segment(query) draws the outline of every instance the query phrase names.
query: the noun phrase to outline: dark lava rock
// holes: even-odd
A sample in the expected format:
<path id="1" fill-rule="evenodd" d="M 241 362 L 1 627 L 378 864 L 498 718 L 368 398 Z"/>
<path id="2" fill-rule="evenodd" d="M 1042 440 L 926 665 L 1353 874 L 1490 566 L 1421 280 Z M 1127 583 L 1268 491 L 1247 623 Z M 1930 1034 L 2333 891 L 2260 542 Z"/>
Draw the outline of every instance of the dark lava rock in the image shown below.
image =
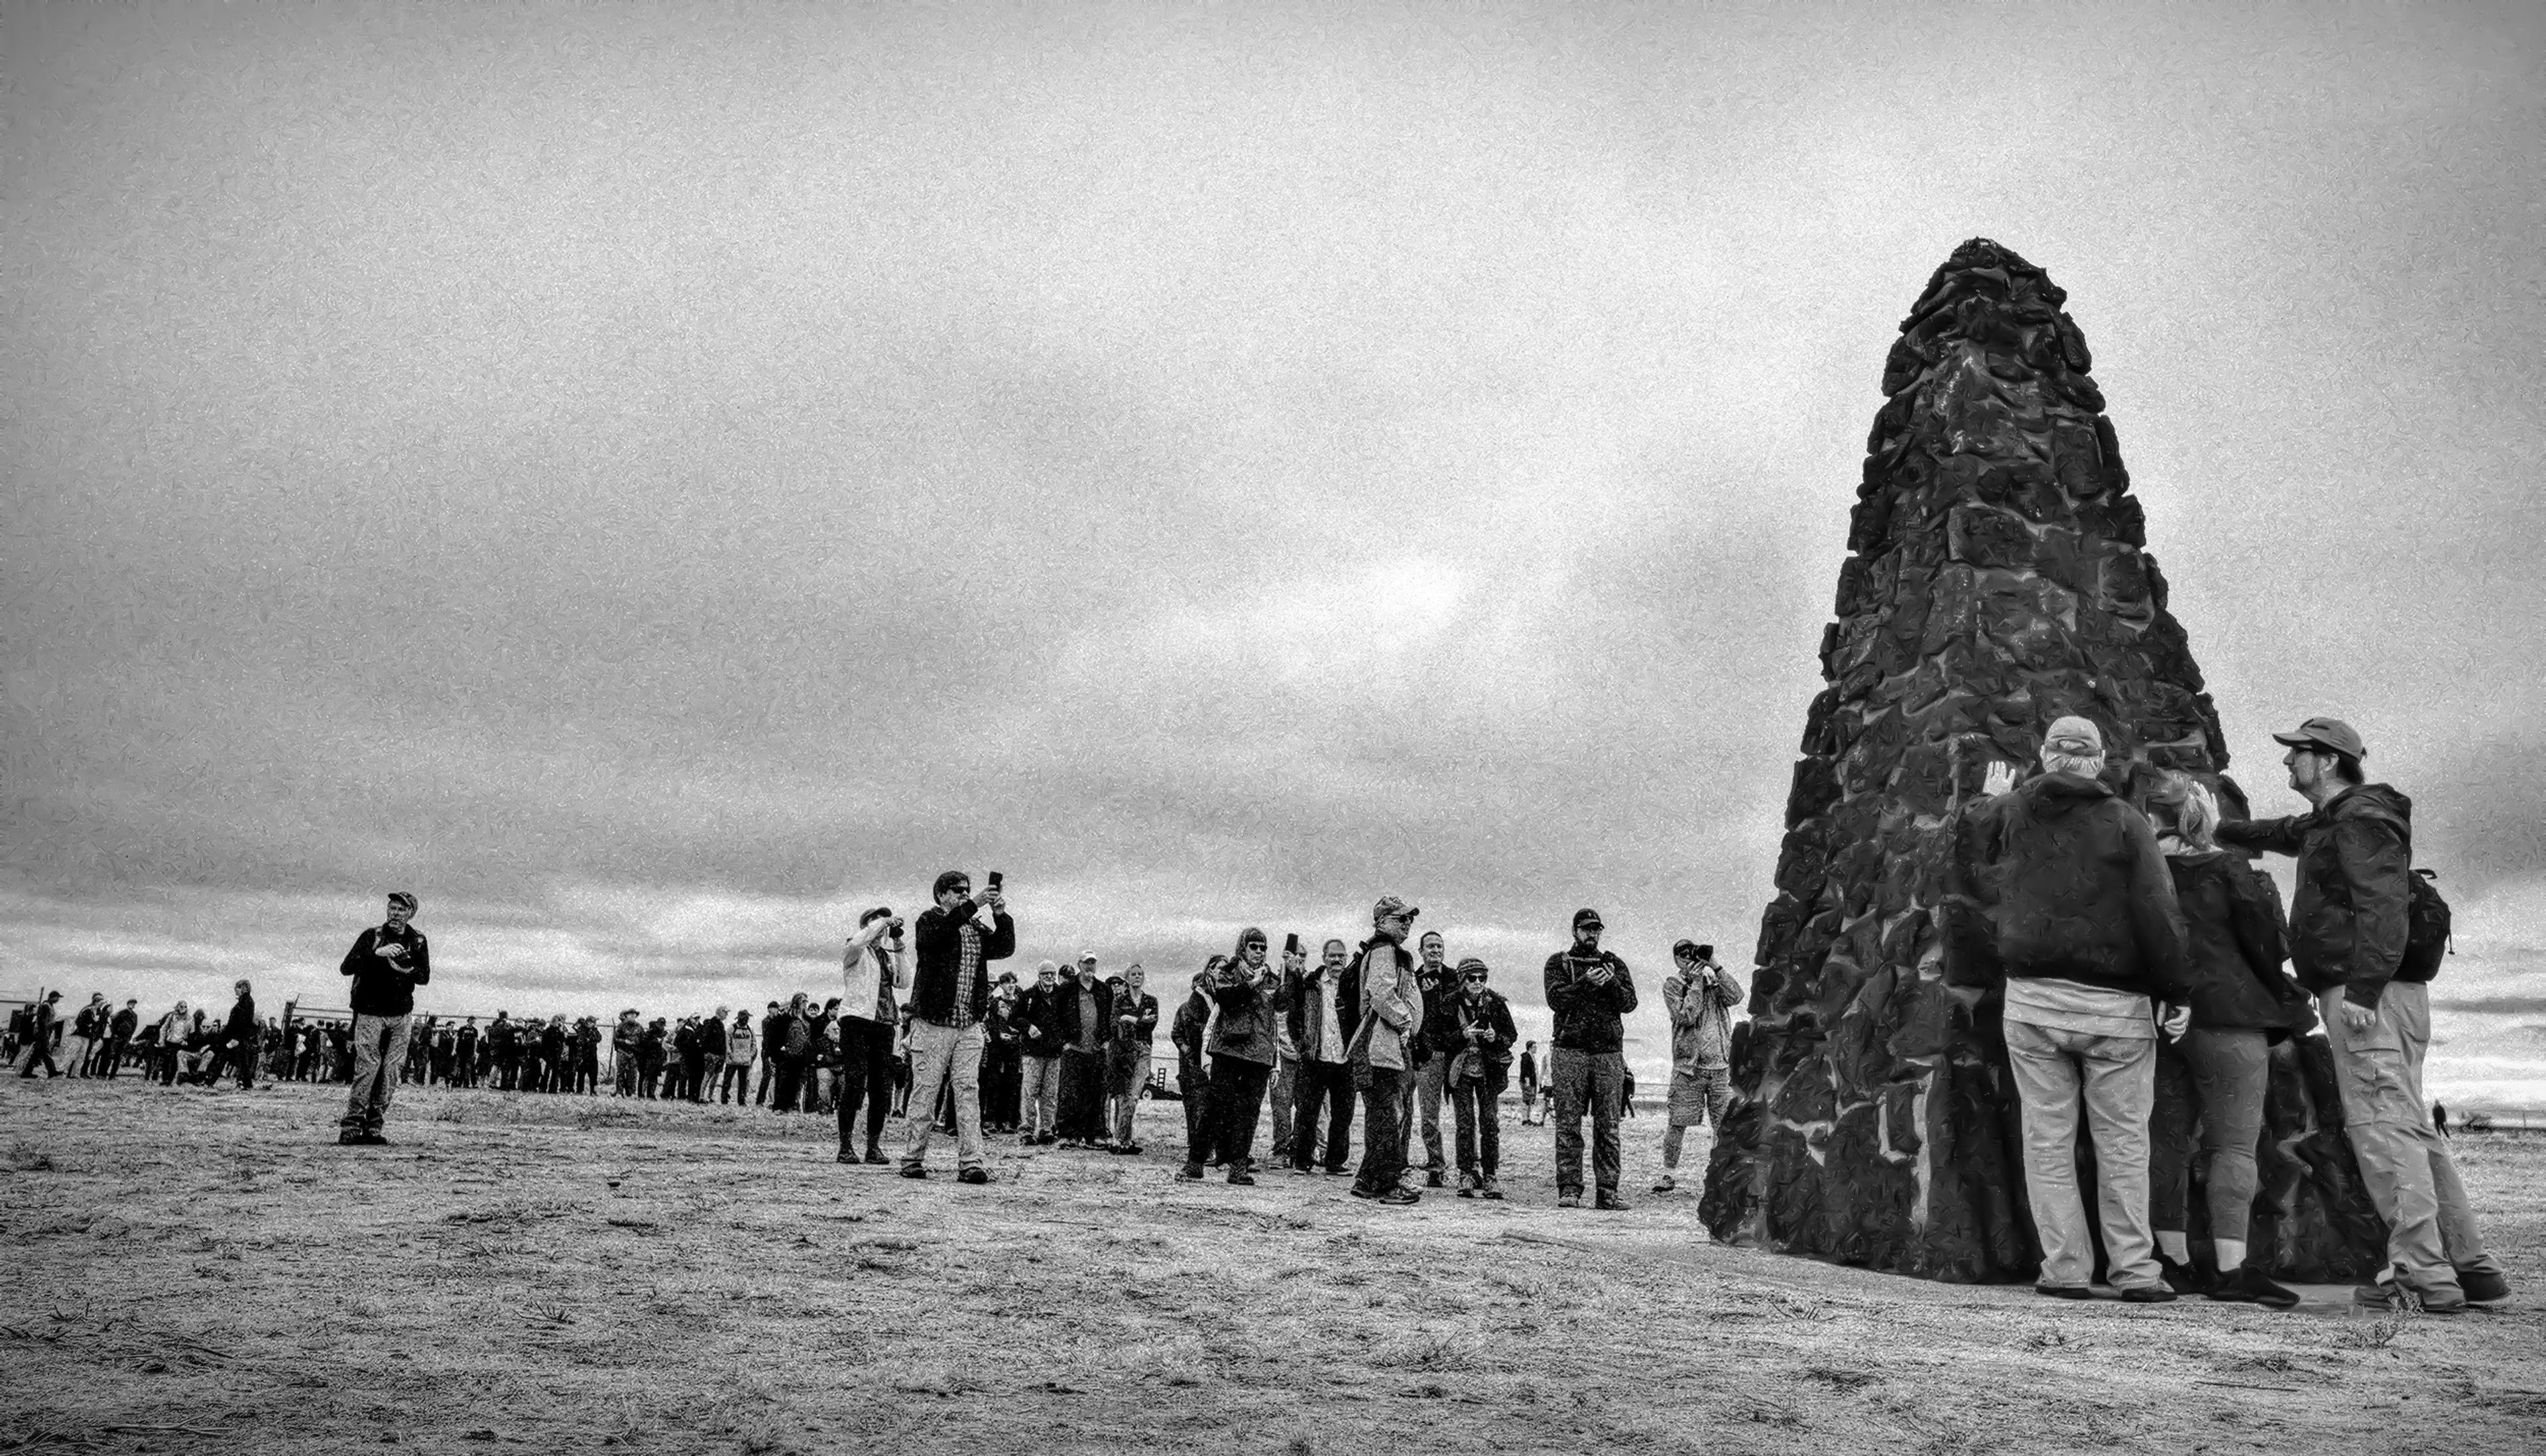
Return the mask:
<path id="1" fill-rule="evenodd" d="M 2000 1030 L 2000 989 L 1948 985 L 1947 970 L 1989 943 L 1985 910 L 1950 894 L 1955 819 L 1993 761 L 2028 762 L 2050 721 L 2077 713 L 2102 728 L 2114 785 L 2131 793 L 2167 767 L 2201 775 L 2241 807 L 2214 708 L 2165 596 L 2081 335 L 2046 275 L 1994 241 L 1973 239 L 1937 271 L 1891 351 L 1830 625 L 1821 642 L 1825 689 L 1809 710 L 1772 902 L 1762 917 L 1748 1023 L 1734 1042 L 1736 1103 L 1711 1158 L 1702 1213 L 1718 1239 L 1886 1270 L 1964 1282 L 2031 1278 L 2040 1257 L 2024 1190 L 2016 1102 Z M 2327 1044 L 2311 1037 L 2275 1049 L 2250 1243 L 2253 1262 L 2284 1277 L 2315 1281 L 2359 1277 L 2381 1264 L 2384 1237 L 2343 1135 Z M 2207 1239 L 2196 1183 L 2192 1232 Z"/>

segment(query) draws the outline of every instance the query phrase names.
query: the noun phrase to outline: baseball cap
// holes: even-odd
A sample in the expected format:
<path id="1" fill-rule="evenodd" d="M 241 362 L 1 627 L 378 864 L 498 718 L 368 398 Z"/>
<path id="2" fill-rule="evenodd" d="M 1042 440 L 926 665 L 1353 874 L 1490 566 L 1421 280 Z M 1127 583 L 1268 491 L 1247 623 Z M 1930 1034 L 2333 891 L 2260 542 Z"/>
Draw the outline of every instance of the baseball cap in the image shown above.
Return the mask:
<path id="1" fill-rule="evenodd" d="M 1420 914 L 1419 908 L 1408 905 L 1401 899 L 1393 896 L 1379 898 L 1374 907 L 1373 916 L 1374 922 L 1395 916 L 1401 916 L 1409 919 Z"/>
<path id="2" fill-rule="evenodd" d="M 1674 957 L 1691 958 L 1702 958 L 1709 953 L 1710 948 L 1702 947 L 1690 939 L 1680 939 L 1673 944 L 1672 951 Z"/>
<path id="3" fill-rule="evenodd" d="M 1572 917 L 1572 926 L 1577 929 L 1586 924 L 1598 927 L 1605 928 L 1602 918 L 1597 910 L 1589 907 L 1584 907 L 1577 910 Z"/>
<path id="4" fill-rule="evenodd" d="M 2100 731 L 2092 722 L 2081 717 L 2068 716 L 2056 720 L 2046 732 L 2043 745 L 2047 749 L 2066 753 L 2086 755 L 2101 754 L 2104 750 Z"/>
<path id="5" fill-rule="evenodd" d="M 2293 732 L 2272 734 L 2275 740 L 2290 746 L 2319 747 L 2366 760 L 2367 751 L 2359 735 L 2348 724 L 2336 719 L 2319 716 L 2307 720 Z"/>

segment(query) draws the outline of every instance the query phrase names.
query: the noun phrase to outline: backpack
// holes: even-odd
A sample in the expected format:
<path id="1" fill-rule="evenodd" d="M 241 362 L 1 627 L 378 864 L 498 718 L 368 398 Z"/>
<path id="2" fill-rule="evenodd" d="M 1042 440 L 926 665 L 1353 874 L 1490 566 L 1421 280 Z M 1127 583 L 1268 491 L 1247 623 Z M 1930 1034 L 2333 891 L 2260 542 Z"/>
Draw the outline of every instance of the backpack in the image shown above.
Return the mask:
<path id="1" fill-rule="evenodd" d="M 2436 873 L 2425 869 L 2414 869 L 2409 877 L 2408 940 L 2396 979 L 2409 984 L 2427 983 L 2435 978 L 2443 956 L 2453 953 L 2450 908 L 2435 887 Z"/>

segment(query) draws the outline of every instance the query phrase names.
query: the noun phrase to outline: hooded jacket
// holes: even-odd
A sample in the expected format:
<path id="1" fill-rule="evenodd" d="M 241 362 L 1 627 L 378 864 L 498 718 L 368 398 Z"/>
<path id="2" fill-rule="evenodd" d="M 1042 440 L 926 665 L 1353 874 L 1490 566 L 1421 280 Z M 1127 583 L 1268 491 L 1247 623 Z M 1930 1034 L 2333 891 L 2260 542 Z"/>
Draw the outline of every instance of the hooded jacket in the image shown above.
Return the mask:
<path id="1" fill-rule="evenodd" d="M 1686 1071 L 1729 1067 L 1732 1008 L 1740 1002 L 1740 988 L 1729 972 L 1717 971 L 1711 990 L 1706 976 L 1682 973 L 1676 969 L 1661 982 L 1662 996 L 1672 1027 L 1672 1056 L 1674 1076 Z"/>
<path id="2" fill-rule="evenodd" d="M 2375 1008 L 2388 982 L 2399 978 L 2408 939 L 2411 863 L 2411 800 L 2388 785 L 2374 784 L 2349 787 L 2319 810 L 2299 816 L 2220 823 L 2215 836 L 2223 844 L 2295 856 L 2298 862 L 2290 923 L 2292 960 L 2300 985 L 2318 993 L 2339 986 L 2350 1003 Z"/>
<path id="3" fill-rule="evenodd" d="M 2186 951 L 2193 983 L 2187 1000 L 2195 1027 L 2216 1030 L 2264 1030 L 2273 1043 L 2313 1028 L 2317 1019 L 2304 990 L 2281 970 L 2285 954 L 2282 918 L 2276 891 L 2270 880 L 2237 856 L 2223 851 L 2170 855 L 2168 863 L 2187 929 Z"/>
<path id="4" fill-rule="evenodd" d="M 2105 989 L 2180 1001 L 2190 987 L 2184 957 L 2185 931 L 2171 877 L 2150 821 L 2097 779 L 2054 771 L 1965 809 L 1956 863 L 1960 889 L 1989 910 L 1995 969 L 2006 978 L 2063 980 Z"/>

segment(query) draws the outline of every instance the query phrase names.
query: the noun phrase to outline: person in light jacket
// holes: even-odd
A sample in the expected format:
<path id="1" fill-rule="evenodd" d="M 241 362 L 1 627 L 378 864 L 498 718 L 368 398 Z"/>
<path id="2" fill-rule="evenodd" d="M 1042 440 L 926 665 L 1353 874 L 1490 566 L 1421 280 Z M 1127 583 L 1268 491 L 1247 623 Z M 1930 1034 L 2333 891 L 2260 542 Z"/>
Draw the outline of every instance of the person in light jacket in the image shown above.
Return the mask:
<path id="1" fill-rule="evenodd" d="M 1414 961 L 1402 944 L 1418 909 L 1390 895 L 1375 903 L 1373 937 L 1363 945 L 1359 962 L 1360 1015 L 1350 1060 L 1364 1100 L 1364 1156 L 1351 1191 L 1353 1196 L 1397 1207 L 1419 1202 L 1420 1193 L 1400 1185 L 1405 1164 L 1405 1145 L 1401 1123 L 1404 1081 L 1410 1063 L 1409 1040 L 1423 1017 L 1422 998 L 1414 980 Z"/>
<path id="2" fill-rule="evenodd" d="M 904 942 L 904 921 L 885 905 L 866 910 L 845 951 L 838 1031 L 840 1050 L 837 1101 L 838 1163 L 889 1163 L 881 1145 L 882 1131 L 892 1101 L 893 1044 L 899 1021 L 899 996 L 908 987 L 909 972 Z M 855 1133 L 860 1105 L 866 1109 L 862 1154 Z"/>
<path id="3" fill-rule="evenodd" d="M 752 1067 L 757 1058 L 757 1039 L 748 1010 L 737 1010 L 726 1035 L 726 1058 L 719 1091 L 719 1101 L 749 1105 Z"/>
<path id="4" fill-rule="evenodd" d="M 1714 961 L 1714 947 L 1684 939 L 1674 945 L 1674 972 L 1662 981 L 1661 991 L 1672 1027 L 1672 1068 L 1663 1150 L 1663 1172 L 1652 1190 L 1660 1194 L 1674 1191 L 1685 1130 L 1707 1125 L 1719 1136 L 1732 1090 L 1729 1060 L 1733 1009 L 1740 999 L 1740 986 L 1730 972 Z"/>

